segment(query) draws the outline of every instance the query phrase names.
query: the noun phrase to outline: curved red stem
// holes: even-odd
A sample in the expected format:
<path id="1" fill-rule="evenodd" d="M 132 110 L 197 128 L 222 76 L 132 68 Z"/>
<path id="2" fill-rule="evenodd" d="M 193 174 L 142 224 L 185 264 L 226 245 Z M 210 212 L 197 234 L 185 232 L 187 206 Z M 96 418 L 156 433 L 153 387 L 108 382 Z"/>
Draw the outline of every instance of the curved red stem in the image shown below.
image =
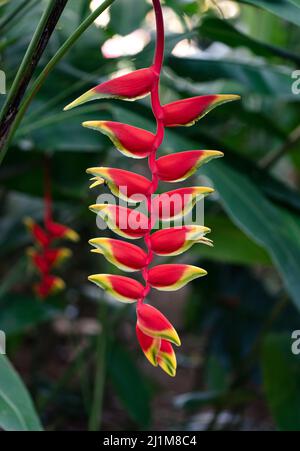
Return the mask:
<path id="1" fill-rule="evenodd" d="M 164 139 L 165 130 L 163 118 L 163 109 L 161 104 L 159 90 L 161 73 L 163 64 L 164 56 L 165 36 L 163 15 L 160 0 L 152 0 L 154 8 L 156 20 L 156 28 L 157 34 L 155 55 L 153 65 L 153 69 L 157 76 L 156 81 L 151 93 L 151 100 L 153 113 L 157 124 L 156 137 L 152 152 L 148 159 L 148 163 L 152 178 L 152 182 L 149 190 L 147 194 L 147 208 L 149 216 L 149 221 L 148 223 L 149 231 L 145 237 L 145 242 L 148 252 L 147 265 L 143 271 L 143 277 L 145 281 L 145 287 L 142 298 L 137 303 L 143 302 L 150 291 L 151 288 L 148 282 L 149 267 L 153 259 L 153 253 L 151 246 L 150 234 L 156 222 L 155 212 L 153 211 L 152 204 L 152 196 L 156 191 L 158 186 L 159 180 L 157 173 L 156 156 L 157 152 L 161 145 Z"/>

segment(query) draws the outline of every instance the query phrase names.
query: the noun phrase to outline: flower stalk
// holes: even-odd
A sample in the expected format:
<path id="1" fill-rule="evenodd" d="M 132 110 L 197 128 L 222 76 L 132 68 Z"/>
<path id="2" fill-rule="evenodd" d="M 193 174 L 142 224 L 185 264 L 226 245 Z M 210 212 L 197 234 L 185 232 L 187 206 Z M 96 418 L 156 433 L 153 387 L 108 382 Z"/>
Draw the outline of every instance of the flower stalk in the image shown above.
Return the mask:
<path id="1" fill-rule="evenodd" d="M 46 156 L 45 161 L 45 172 L 44 211 L 44 222 L 43 227 L 39 225 L 31 218 L 26 218 L 24 222 L 27 228 L 33 237 L 35 246 L 27 249 L 27 254 L 34 268 L 39 275 L 40 281 L 34 285 L 34 290 L 37 296 L 43 300 L 56 293 L 64 289 L 65 285 L 64 281 L 59 277 L 53 274 L 53 269 L 60 266 L 62 262 L 71 257 L 72 253 L 68 248 L 56 246 L 56 241 L 63 239 L 68 239 L 74 241 L 78 241 L 79 237 L 77 233 L 65 225 L 53 221 L 53 206 L 51 189 L 50 162 Z"/>
<path id="2" fill-rule="evenodd" d="M 95 204 L 90 207 L 91 211 L 101 216 L 111 230 L 121 237 L 132 240 L 144 239 L 146 250 L 134 245 L 108 238 L 97 238 L 90 240 L 94 253 L 101 254 L 110 262 L 123 271 L 131 272 L 140 271 L 143 277 L 144 285 L 132 278 L 111 274 L 96 274 L 89 277 L 91 281 L 121 302 L 135 304 L 137 316 L 136 330 L 137 338 L 146 357 L 152 365 L 159 366 L 170 376 L 175 377 L 177 364 L 173 345 L 180 346 L 180 339 L 174 327 L 160 311 L 145 302 L 152 288 L 161 291 L 177 291 L 191 281 L 207 274 L 204 269 L 184 264 L 166 264 L 153 266 L 154 256 L 173 256 L 181 254 L 197 243 L 211 246 L 213 242 L 204 236 L 211 231 L 202 225 L 172 227 L 151 233 L 158 220 L 163 224 L 171 220 L 185 217 L 200 199 L 214 191 L 212 188 L 196 186 L 181 188 L 154 196 L 160 181 L 173 183 L 185 180 L 212 159 L 222 157 L 224 153 L 214 150 L 189 150 L 157 158 L 157 153 L 163 144 L 166 127 L 191 126 L 214 108 L 226 102 L 238 99 L 237 95 L 209 95 L 180 100 L 166 105 L 161 105 L 160 94 L 160 83 L 164 57 L 165 38 L 163 13 L 160 0 L 152 0 L 156 19 L 157 38 L 154 58 L 152 66 L 105 82 L 93 88 L 65 107 L 68 110 L 87 102 L 104 98 L 116 98 L 123 100 L 132 101 L 150 94 L 153 114 L 156 121 L 156 134 L 129 125 L 110 121 L 92 121 L 83 123 L 83 126 L 96 130 L 108 136 L 118 150 L 127 157 L 139 159 L 147 158 L 151 176 L 150 180 L 132 172 L 111 168 L 91 168 L 86 171 L 92 176 L 92 187 L 98 187 L 106 183 L 113 194 L 122 199 L 135 203 L 145 201 L 147 208 L 147 216 L 136 210 L 110 204 Z"/>

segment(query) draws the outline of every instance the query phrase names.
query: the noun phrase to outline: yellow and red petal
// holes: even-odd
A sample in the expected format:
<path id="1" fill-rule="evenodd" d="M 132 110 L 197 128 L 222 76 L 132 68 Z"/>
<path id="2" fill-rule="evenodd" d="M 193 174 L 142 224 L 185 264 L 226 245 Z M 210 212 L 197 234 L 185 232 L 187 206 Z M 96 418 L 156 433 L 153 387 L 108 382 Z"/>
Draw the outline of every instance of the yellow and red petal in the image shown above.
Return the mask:
<path id="1" fill-rule="evenodd" d="M 52 240 L 53 239 L 68 239 L 75 242 L 79 241 L 80 238 L 78 234 L 72 229 L 62 224 L 51 221 L 47 223 L 47 231 L 50 235 Z"/>
<path id="2" fill-rule="evenodd" d="M 38 244 L 42 246 L 42 247 L 46 247 L 50 245 L 51 239 L 48 233 L 41 227 L 31 218 L 25 218 L 24 223 L 27 228 L 30 232 Z"/>
<path id="3" fill-rule="evenodd" d="M 237 95 L 207 95 L 205 96 L 200 96 L 181 100 L 168 104 L 163 107 L 164 115 L 164 122 L 166 127 L 187 126 L 193 125 L 214 108 L 230 101 L 238 100 L 241 97 Z"/>
<path id="4" fill-rule="evenodd" d="M 209 187 L 187 187 L 185 188 L 181 188 L 161 194 L 155 197 L 152 204 L 155 215 L 162 221 L 168 221 L 172 219 L 180 218 L 184 216 L 189 213 L 197 202 L 205 196 L 212 193 L 214 190 Z"/>
<path id="5" fill-rule="evenodd" d="M 212 150 L 192 150 L 190 151 L 186 151 L 164 156 L 157 160 L 157 174 L 160 180 L 171 183 L 183 181 L 192 175 L 204 164 L 208 163 L 211 159 L 223 157 L 223 152 Z"/>
<path id="6" fill-rule="evenodd" d="M 34 288 L 36 293 L 39 298 L 44 299 L 48 297 L 56 294 L 61 291 L 65 289 L 65 285 L 64 281 L 60 278 L 52 275 L 48 275 L 44 277 L 40 283 L 36 284 Z"/>
<path id="7" fill-rule="evenodd" d="M 157 337 L 152 337 L 148 335 L 147 335 L 142 331 L 138 325 L 136 327 L 136 332 L 138 340 L 142 350 L 144 353 L 149 362 L 154 366 L 158 366 L 157 356 L 160 349 L 161 343 L 161 339 Z"/>
<path id="8" fill-rule="evenodd" d="M 164 264 L 151 268 L 148 275 L 148 280 L 150 285 L 158 290 L 163 291 L 175 291 L 180 289 L 186 285 L 191 281 L 197 278 L 205 276 L 208 273 L 203 269 L 192 265 L 178 264 Z"/>
<path id="9" fill-rule="evenodd" d="M 89 241 L 90 244 L 96 248 L 91 251 L 97 253 L 104 255 L 107 260 L 122 270 L 128 272 L 140 271 L 146 266 L 147 262 L 147 255 L 142 249 L 135 245 L 122 241 L 113 239 L 105 238 L 96 238 Z"/>
<path id="10" fill-rule="evenodd" d="M 174 256 L 182 254 L 196 243 L 200 243 L 209 245 L 213 245 L 210 239 L 205 238 L 205 234 L 209 233 L 210 229 L 206 227 L 195 225 L 187 225 L 189 226 L 176 227 L 159 230 L 151 235 L 151 249 L 155 254 L 163 256 Z"/>
<path id="11" fill-rule="evenodd" d="M 123 100 L 135 100 L 144 97 L 150 93 L 157 77 L 151 67 L 138 70 L 102 83 L 88 91 L 64 108 L 65 111 L 69 110 L 80 105 L 94 100 L 106 98 L 117 98 Z"/>
<path id="12" fill-rule="evenodd" d="M 157 356 L 157 360 L 158 364 L 169 376 L 174 377 L 176 376 L 177 365 L 177 361 L 175 353 L 173 348 L 170 342 L 165 340 L 161 340 L 161 343 L 159 352 Z"/>
<path id="13" fill-rule="evenodd" d="M 100 132 L 108 136 L 119 151 L 126 156 L 131 158 L 140 159 L 148 157 L 154 148 L 155 135 L 148 131 L 129 125 L 121 123 L 109 121 L 89 121 L 83 123 L 83 126 Z"/>
<path id="14" fill-rule="evenodd" d="M 114 195 L 126 201 L 135 202 L 135 203 L 144 201 L 145 197 L 148 193 L 151 185 L 151 182 L 146 178 L 140 175 L 122 169 L 98 167 L 87 169 L 87 173 L 92 175 L 96 178 L 95 182 L 95 186 L 101 183 L 101 180 L 105 181 Z"/>
<path id="15" fill-rule="evenodd" d="M 46 274 L 50 271 L 51 267 L 50 263 L 48 261 L 43 253 L 32 247 L 31 247 L 27 249 L 27 254 L 30 258 L 35 268 L 42 274 Z"/>
<path id="16" fill-rule="evenodd" d="M 167 340 L 173 343 L 178 346 L 182 345 L 181 344 L 179 337 L 175 329 L 165 316 L 158 310 L 152 306 L 145 304 L 140 304 L 137 308 L 137 324 L 139 328 L 144 334 L 149 336 L 153 338 L 159 338 Z"/>
<path id="17" fill-rule="evenodd" d="M 64 248 L 60 248 L 56 249 L 52 248 L 44 249 L 43 251 L 39 251 L 34 248 L 27 248 L 27 254 L 31 259 L 34 265 L 40 272 L 45 274 L 49 272 L 53 267 L 57 266 L 62 263 L 65 259 L 69 258 L 72 254 L 71 250 Z"/>
<path id="18" fill-rule="evenodd" d="M 91 206 L 90 205 L 90 210 L 99 215 L 106 223 L 110 229 L 120 236 L 129 239 L 138 239 L 143 237 L 147 234 L 149 227 L 149 221 L 147 217 L 142 213 L 136 210 L 132 210 L 121 206 L 102 204 L 96 204 Z"/>
<path id="19" fill-rule="evenodd" d="M 118 301 L 126 303 L 133 303 L 142 297 L 144 289 L 143 285 L 137 281 L 131 278 L 122 276 L 105 274 L 98 274 L 94 275 L 90 275 L 88 279 L 107 292 Z"/>

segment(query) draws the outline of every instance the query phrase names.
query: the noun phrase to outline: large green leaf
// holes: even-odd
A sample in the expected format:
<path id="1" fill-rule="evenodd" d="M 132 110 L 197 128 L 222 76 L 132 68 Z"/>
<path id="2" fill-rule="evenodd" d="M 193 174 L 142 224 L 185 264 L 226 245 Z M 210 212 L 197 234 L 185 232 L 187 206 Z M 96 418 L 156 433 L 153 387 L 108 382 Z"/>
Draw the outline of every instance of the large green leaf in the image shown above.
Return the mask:
<path id="1" fill-rule="evenodd" d="M 42 427 L 36 413 L 29 395 L 23 383 L 18 375 L 5 356 L 0 355 L 0 427 L 7 431 L 42 431 Z"/>
<path id="2" fill-rule="evenodd" d="M 293 354 L 291 348 L 291 337 L 286 334 L 271 334 L 266 337 L 263 344 L 262 356 L 263 380 L 266 396 L 274 419 L 280 430 L 291 431 L 300 431 L 300 357 Z"/>
<path id="3" fill-rule="evenodd" d="M 200 35 L 215 41 L 219 41 L 228 45 L 229 46 L 234 48 L 242 46 L 246 47 L 258 55 L 266 57 L 272 57 L 277 56 L 291 60 L 297 63 L 300 63 L 300 58 L 299 56 L 279 47 L 274 46 L 257 40 L 238 30 L 228 21 L 212 17 L 206 17 L 203 21 L 200 27 Z"/>
<path id="4" fill-rule="evenodd" d="M 109 354 L 108 371 L 113 384 L 118 395 L 127 412 L 134 421 L 141 426 L 145 426 L 149 425 L 151 417 L 151 410 L 150 403 L 149 388 L 143 376 L 138 369 L 132 358 L 124 348 L 118 343 L 115 342 L 111 344 L 111 348 Z"/>
<path id="5" fill-rule="evenodd" d="M 300 226 L 299 221 L 295 219 L 293 215 L 273 205 L 259 190 L 246 175 L 242 175 L 229 166 L 226 162 L 220 161 L 207 166 L 204 171 L 212 180 L 221 197 L 225 209 L 234 222 L 250 237 L 257 243 L 267 249 L 274 263 L 282 275 L 285 286 L 296 306 L 300 309 L 300 244 L 299 240 L 300 232 Z"/>
<path id="6" fill-rule="evenodd" d="M 49 320 L 52 319 L 60 313 L 59 309 L 54 308 L 50 305 L 44 304 L 38 301 L 35 297 L 31 297 L 18 295 L 10 295 L 1 300 L 0 319 L 0 330 L 5 331 L 6 335 L 10 335 L 20 333 Z"/>
<path id="7" fill-rule="evenodd" d="M 261 8 L 273 13 L 278 16 L 288 21 L 297 25 L 300 25 L 300 4 L 299 0 L 239 0 L 240 2 L 250 4 Z"/>
<path id="8" fill-rule="evenodd" d="M 267 253 L 263 248 L 256 244 L 250 239 L 227 218 L 221 215 L 209 215 L 205 215 L 205 225 L 212 228 L 212 232 L 210 237 L 214 242 L 214 246 L 213 248 L 205 246 L 194 246 L 192 250 L 193 253 L 199 255 L 203 258 L 229 263 L 240 264 L 248 264 L 246 265 L 257 264 L 270 265 L 270 259 Z"/>
<path id="9" fill-rule="evenodd" d="M 261 64 L 241 63 L 237 61 L 206 59 L 184 58 L 170 57 L 168 60 L 170 67 L 180 76 L 189 78 L 197 82 L 205 82 L 220 79 L 234 80 L 240 84 L 240 92 L 250 92 L 274 98 L 296 101 L 300 99 L 300 97 L 292 95 L 291 86 L 291 71 L 280 67 Z"/>
<path id="10" fill-rule="evenodd" d="M 147 4 L 146 0 L 139 0 L 138 2 L 135 0 L 119 0 L 111 6 L 111 19 L 110 26 L 113 28 L 114 32 L 122 35 L 126 35 L 137 29 L 144 18 L 150 6 Z"/>

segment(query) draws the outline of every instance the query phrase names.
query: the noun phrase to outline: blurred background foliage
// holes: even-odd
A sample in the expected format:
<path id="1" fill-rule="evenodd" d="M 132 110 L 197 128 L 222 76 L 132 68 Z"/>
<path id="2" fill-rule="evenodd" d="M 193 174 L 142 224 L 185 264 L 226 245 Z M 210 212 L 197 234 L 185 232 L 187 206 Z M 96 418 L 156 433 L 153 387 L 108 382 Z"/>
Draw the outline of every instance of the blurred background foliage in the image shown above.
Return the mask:
<path id="1" fill-rule="evenodd" d="M 133 103 L 114 101 L 89 104 L 68 113 L 61 112 L 64 106 L 83 92 L 111 76 L 146 66 L 151 62 L 154 46 L 154 19 L 150 2 L 143 0 L 116 0 L 110 10 L 101 15 L 96 24 L 88 29 L 50 75 L 36 96 L 18 131 L 0 170 L 0 250 L 1 256 L 0 329 L 7 333 L 8 355 L 28 388 L 42 423 L 49 430 L 71 430 L 92 428 L 95 409 L 98 426 L 106 430 L 151 429 L 155 430 L 250 429 L 300 430 L 300 358 L 291 353 L 291 332 L 300 328 L 300 203 L 299 187 L 300 161 L 299 84 L 294 71 L 300 70 L 300 0 L 164 0 L 167 36 L 165 68 L 160 92 L 164 103 L 186 96 L 214 93 L 238 93 L 243 100 L 217 108 L 192 128 L 168 130 L 162 150 L 217 149 L 225 152 L 223 161 L 213 162 L 198 174 L 194 181 L 207 181 L 216 188 L 216 195 L 206 201 L 205 224 L 213 230 L 214 249 L 197 246 L 183 259 L 208 269 L 208 277 L 173 295 L 152 292 L 151 299 L 174 323 L 182 336 L 177 379 L 171 380 L 148 365 L 137 346 L 134 329 L 135 311 L 111 301 L 86 282 L 90 273 L 115 272 L 114 268 L 102 259 L 89 253 L 88 239 L 101 235 L 88 208 L 100 192 L 89 192 L 85 169 L 96 165 L 121 167 L 147 174 L 145 163 L 121 157 L 105 137 L 82 128 L 79 124 L 86 120 L 113 119 L 151 130 L 155 127 L 148 99 Z M 41 221 L 43 210 L 43 156 L 46 152 L 51 157 L 56 219 L 77 229 L 81 236 L 81 243 L 73 246 L 73 257 L 63 269 L 68 289 L 62 294 L 42 304 L 32 293 L 34 275 L 27 262 L 24 249 L 32 242 L 21 221 L 27 215 Z M 0 68 L 5 71 L 9 88 L 47 1 L 8 0 L 0 2 Z M 0 426 L 5 429 L 40 429 L 40 423 L 24 385 L 5 357 L 0 357 Z M 79 24 L 102 1 L 70 0 L 39 64 L 38 73 Z"/>

